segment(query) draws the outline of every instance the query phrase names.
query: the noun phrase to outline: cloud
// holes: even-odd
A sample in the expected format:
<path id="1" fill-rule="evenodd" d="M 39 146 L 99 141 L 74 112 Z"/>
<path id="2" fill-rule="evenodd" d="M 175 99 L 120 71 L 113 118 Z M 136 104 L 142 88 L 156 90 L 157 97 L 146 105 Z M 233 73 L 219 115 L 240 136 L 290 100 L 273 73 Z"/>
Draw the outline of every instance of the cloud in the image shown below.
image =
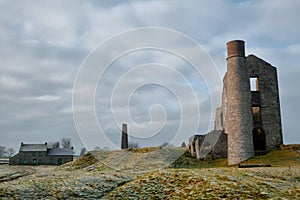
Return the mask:
<path id="1" fill-rule="evenodd" d="M 72 137 L 76 147 L 83 146 L 76 132 L 71 112 L 73 83 L 77 72 L 84 59 L 93 48 L 101 42 L 114 35 L 130 29 L 148 26 L 170 28 L 181 32 L 192 38 L 204 47 L 215 63 L 221 74 L 217 77 L 211 76 L 211 80 L 222 77 L 226 69 L 226 42 L 233 39 L 244 39 L 246 43 L 246 50 L 248 54 L 252 53 L 278 67 L 279 83 L 285 143 L 300 143 L 298 123 L 297 119 L 300 95 L 296 91 L 295 86 L 300 84 L 298 78 L 300 74 L 299 64 L 300 43 L 299 39 L 300 29 L 298 25 L 300 18 L 299 11 L 300 3 L 291 0 L 283 1 L 276 0 L 272 1 L 268 0 L 254 2 L 250 1 L 191 1 L 185 2 L 177 0 L 171 2 L 158 0 L 150 1 L 58 1 L 26 1 L 18 2 L 3 0 L 0 4 L 0 97 L 1 101 L 0 110 L 0 124 L 2 128 L 1 139 L 3 145 L 17 147 L 21 141 L 44 142 L 44 140 L 58 140 L 62 137 Z M 105 127 L 116 144 L 118 144 L 120 131 L 117 125 L 112 122 L 110 103 L 101 97 L 111 93 L 113 86 L 121 75 L 133 67 L 150 62 L 165 64 L 175 68 L 188 79 L 189 83 L 195 91 L 200 103 L 200 112 L 205 122 L 209 119 L 210 108 L 206 105 L 210 103 L 205 83 L 202 77 L 196 74 L 182 58 L 171 55 L 167 52 L 147 51 L 131 52 L 117 60 L 106 73 L 106 77 L 101 84 L 105 86 L 103 91 L 99 90 L 95 97 L 104 107 L 98 108 L 97 113 L 105 123 Z M 160 87 L 145 87 L 140 90 L 136 90 L 129 102 L 133 119 L 140 124 L 146 124 L 149 120 L 149 108 L 156 103 L 162 104 L 168 114 L 168 124 L 161 130 L 165 133 L 163 139 L 152 139 L 151 145 L 163 143 L 178 128 L 179 116 L 178 102 L 170 92 Z M 121 106 L 127 102 L 128 93 L 120 93 L 120 101 L 117 112 L 127 111 Z M 159 71 L 152 72 L 159 79 L 165 79 L 174 84 L 175 79 L 170 76 Z M 144 71 L 133 79 L 129 80 L 132 84 L 139 83 L 150 72 Z M 173 142 L 178 145 L 194 133 L 186 133 Z M 106 54 L 98 60 L 113 54 L 116 49 L 107 48 Z M 204 132 L 204 124 L 200 120 L 199 132 Z M 98 141 L 94 141 L 94 146 L 108 146 Z M 215 95 L 220 92 L 219 88 L 210 88 Z M 156 36 L 148 35 L 147 40 L 151 41 Z M 193 105 L 188 98 L 183 104 Z M 118 46 L 122 48 L 129 41 L 125 41 Z M 184 50 L 193 52 L 193 48 L 189 46 Z M 194 117 L 190 116 L 189 123 L 193 122 Z M 142 145 L 147 145 L 147 141 L 140 141 Z M 83 98 L 87 91 L 82 90 Z M 188 91 L 181 89 L 183 95 Z M 137 38 L 131 38 L 133 44 Z M 202 69 L 210 71 L 209 67 Z M 195 107 L 187 106 L 189 110 Z M 128 89 L 124 83 L 124 90 Z"/>

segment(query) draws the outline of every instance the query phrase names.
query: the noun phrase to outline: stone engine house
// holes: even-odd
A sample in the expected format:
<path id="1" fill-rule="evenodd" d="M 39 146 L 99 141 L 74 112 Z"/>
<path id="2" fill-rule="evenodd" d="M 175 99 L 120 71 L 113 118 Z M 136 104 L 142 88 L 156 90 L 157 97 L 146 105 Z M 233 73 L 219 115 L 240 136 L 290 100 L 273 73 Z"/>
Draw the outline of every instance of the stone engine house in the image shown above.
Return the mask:
<path id="1" fill-rule="evenodd" d="M 227 151 L 228 163 L 230 165 L 238 164 L 255 155 L 261 155 L 277 147 L 283 143 L 280 108 L 277 73 L 277 69 L 270 64 L 254 55 L 245 56 L 245 52 L 244 41 L 238 40 L 227 42 L 227 71 L 223 80 L 222 105 L 216 109 L 215 130 L 203 136 L 191 137 L 189 147 L 190 153 L 198 158 L 204 158 L 208 156 L 216 158 L 223 157 L 225 151 Z M 219 136 L 225 135 L 222 140 L 214 141 L 211 140 L 204 145 L 205 137 L 214 138 L 209 135 L 216 131 L 221 132 Z M 209 153 L 203 154 L 207 149 L 211 149 Z M 220 149 L 223 149 L 222 153 L 220 155 Z M 218 151 L 213 150 L 218 148 Z"/>

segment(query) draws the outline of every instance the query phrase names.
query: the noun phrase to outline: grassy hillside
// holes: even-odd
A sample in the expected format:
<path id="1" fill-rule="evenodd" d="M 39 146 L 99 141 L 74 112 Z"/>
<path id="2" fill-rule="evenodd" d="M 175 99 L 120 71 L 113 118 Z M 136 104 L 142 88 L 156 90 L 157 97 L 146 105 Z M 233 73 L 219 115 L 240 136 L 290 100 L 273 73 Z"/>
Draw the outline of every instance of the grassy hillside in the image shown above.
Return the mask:
<path id="1" fill-rule="evenodd" d="M 84 168 L 88 166 L 93 165 L 108 169 L 109 168 L 120 170 L 129 170 L 132 172 L 140 170 L 144 171 L 148 171 L 152 169 L 167 168 L 184 168 L 188 169 L 199 168 L 207 168 L 228 167 L 227 163 L 227 159 L 205 160 L 200 160 L 190 156 L 186 148 L 162 149 L 158 147 L 147 147 L 145 148 L 132 149 L 126 150 L 104 151 L 96 151 L 90 152 L 83 157 L 71 163 L 64 165 L 64 169 L 72 170 Z M 242 164 L 269 164 L 273 166 L 284 167 L 300 165 L 300 152 L 300 145 L 283 145 L 279 148 L 281 149 L 273 150 L 266 155 L 253 157 Z M 174 162 L 170 162 L 173 158 Z"/>
<path id="2" fill-rule="evenodd" d="M 63 168 L 72 171 L 72 170 L 81 169 L 91 165 L 98 168 L 109 169 L 113 169 L 117 171 L 125 171 L 128 173 L 141 173 L 158 169 L 164 168 L 169 166 L 173 163 L 185 153 L 186 148 L 171 148 L 149 147 L 144 148 L 132 149 L 123 150 L 105 151 L 94 151 L 90 152 L 81 158 L 71 163 L 64 165 Z"/>
<path id="3" fill-rule="evenodd" d="M 263 168 L 248 169 L 228 168 L 214 168 L 210 169 L 172 169 L 155 171 L 144 175 L 115 189 L 108 194 L 107 198 L 110 199 L 300 199 L 300 190 L 299 186 L 300 176 L 299 177 L 300 168 L 296 168 L 292 170 L 277 168 Z"/>
<path id="4" fill-rule="evenodd" d="M 300 153 L 297 151 L 300 151 L 300 145 L 285 145 L 287 146 L 282 145 L 279 150 L 274 150 L 270 152 L 266 155 L 261 156 L 257 156 L 248 160 L 249 161 L 244 162 L 244 164 L 270 164 L 273 166 L 282 167 L 295 166 L 300 165 Z"/>
<path id="5" fill-rule="evenodd" d="M 187 151 L 169 167 L 171 169 L 157 170 L 141 176 L 132 181 L 127 183 L 122 186 L 117 188 L 108 194 L 108 199 L 129 199 L 137 197 L 141 199 L 217 199 L 221 198 L 228 199 L 268 199 L 273 198 L 300 199 L 300 157 L 297 151 L 300 145 L 289 145 L 273 151 L 266 155 L 252 158 L 243 164 L 270 164 L 275 167 L 267 168 L 262 168 L 240 169 L 236 166 L 230 167 L 227 166 L 227 159 L 221 159 L 206 161 L 202 161 L 191 157 Z"/>
<path id="6" fill-rule="evenodd" d="M 0 199 L 7 198 L 18 199 L 22 198 L 27 199 L 37 198 L 42 199 L 281 199 L 300 199 L 300 157 L 298 151 L 300 145 L 289 145 L 273 151 L 266 155 L 249 159 L 245 164 L 270 164 L 275 167 L 259 168 L 237 168 L 237 166 L 227 167 L 227 159 L 219 159 L 211 161 L 203 161 L 190 157 L 185 148 L 163 149 L 155 147 L 113 151 L 94 151 L 73 162 L 57 167 L 42 166 L 32 167 L 36 172 L 25 177 L 10 181 L 0 183 Z M 0 167 L 3 175 L 16 169 L 6 165 Z"/>

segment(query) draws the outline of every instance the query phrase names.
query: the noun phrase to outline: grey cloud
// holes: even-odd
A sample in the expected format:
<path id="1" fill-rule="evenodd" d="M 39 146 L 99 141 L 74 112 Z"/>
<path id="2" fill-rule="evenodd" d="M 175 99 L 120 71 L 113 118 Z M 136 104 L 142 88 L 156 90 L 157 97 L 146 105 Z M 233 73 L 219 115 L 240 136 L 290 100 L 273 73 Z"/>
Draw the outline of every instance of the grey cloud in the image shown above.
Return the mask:
<path id="1" fill-rule="evenodd" d="M 300 142 L 297 118 L 300 98 L 295 87 L 299 84 L 299 61 L 300 43 L 299 38 L 300 30 L 298 24 L 300 20 L 299 10 L 300 6 L 298 2 L 292 1 L 267 0 L 254 2 L 250 1 L 171 1 L 78 1 L 29 1 L 17 2 L 8 0 L 0 2 L 0 102 L 0 122 L 2 129 L 1 137 L 2 145 L 17 147 L 21 141 L 42 142 L 46 140 L 56 140 L 64 136 L 73 137 L 76 148 L 82 146 L 76 131 L 71 112 L 73 82 L 77 72 L 86 55 L 98 44 L 109 37 L 132 28 L 151 26 L 170 28 L 180 31 L 196 40 L 205 48 L 222 74 L 208 78 L 213 80 L 222 77 L 226 69 L 226 54 L 225 43 L 232 39 L 245 39 L 248 53 L 253 53 L 278 67 L 285 143 L 291 143 Z M 119 77 L 132 67 L 150 62 L 155 62 L 168 65 L 175 68 L 187 78 L 194 89 L 200 102 L 200 114 L 202 118 L 197 132 L 201 133 L 206 131 L 204 121 L 210 120 L 210 101 L 208 91 L 202 77 L 197 76 L 187 63 L 180 58 L 165 52 L 148 51 L 136 52 L 126 55 L 115 62 L 106 73 L 106 78 L 99 83 L 104 87 L 103 91 L 99 90 L 96 96 L 97 103 L 104 107 L 97 107 L 97 113 L 113 142 L 119 145 L 120 133 L 119 124 L 115 124 L 111 115 L 110 103 L 102 97 L 110 93 Z M 162 104 L 168 112 L 168 123 L 162 130 L 162 134 L 149 140 L 130 138 L 138 141 L 142 145 L 154 145 L 158 143 L 167 142 L 173 137 L 178 127 L 179 117 L 179 109 L 177 101 L 170 93 L 156 87 L 149 87 L 135 93 L 129 103 L 133 118 L 141 124 L 146 124 L 149 119 L 148 111 L 150 106 L 156 102 L 154 98 L 163 98 L 158 103 Z M 127 112 L 123 105 L 126 104 L 128 94 L 120 93 L 120 101 L 117 112 Z M 183 133 L 174 142 L 178 145 L 194 133 Z M 146 74 L 142 74 L 129 81 L 133 84 L 140 82 Z M 98 59 L 113 54 L 115 49 L 107 48 L 107 53 Z M 213 94 L 219 93 L 221 88 L 209 88 Z M 92 141 L 94 146 L 108 146 L 98 141 Z M 166 78 L 164 73 L 157 72 L 157 78 Z M 190 116 L 187 123 L 193 123 L 194 116 Z M 149 34 L 146 39 L 151 41 L 154 36 Z M 188 105 L 192 103 L 187 100 L 183 103 Z M 191 47 L 185 47 L 187 51 L 192 51 Z M 136 38 L 131 38 L 130 42 L 134 43 Z M 119 44 L 121 48 L 127 41 Z M 202 70 L 211 70 L 208 66 Z M 166 77 L 172 82 L 172 77 Z M 135 129 L 132 124 L 129 129 Z M 86 91 L 82 91 L 83 97 Z"/>

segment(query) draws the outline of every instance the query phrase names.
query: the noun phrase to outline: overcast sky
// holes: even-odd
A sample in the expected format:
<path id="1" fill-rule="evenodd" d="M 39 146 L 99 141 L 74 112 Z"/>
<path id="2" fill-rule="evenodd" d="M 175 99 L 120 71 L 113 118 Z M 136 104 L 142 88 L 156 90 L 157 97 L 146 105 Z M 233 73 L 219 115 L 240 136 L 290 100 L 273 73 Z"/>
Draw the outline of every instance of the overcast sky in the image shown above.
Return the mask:
<path id="1" fill-rule="evenodd" d="M 72 104 L 73 85 L 83 63 L 99 44 L 112 37 L 133 29 L 145 27 L 157 27 L 174 30 L 189 37 L 202 46 L 212 60 L 213 65 L 206 63 L 203 57 L 202 70 L 213 70 L 216 76 L 208 78 L 220 81 L 226 70 L 226 42 L 235 39 L 243 39 L 246 43 L 246 54 L 254 54 L 277 67 L 278 71 L 284 143 L 300 143 L 299 113 L 300 109 L 300 94 L 299 90 L 300 78 L 300 0 L 273 0 L 249 1 L 245 0 L 179 1 L 113 1 L 109 0 L 95 1 L 52 0 L 48 1 L 26 1 L 0 0 L 0 120 L 1 134 L 0 144 L 17 149 L 22 141 L 34 143 L 59 140 L 63 137 L 71 137 L 76 150 L 86 145 L 91 149 L 95 146 L 115 148 L 120 144 L 120 120 L 128 123 L 128 128 L 132 135 L 131 140 L 137 141 L 141 146 L 155 146 L 167 141 L 179 146 L 182 141 L 187 142 L 189 137 L 194 134 L 187 129 L 180 132 L 175 136 L 182 120 L 187 126 L 198 120 L 199 128 L 194 132 L 205 133 L 210 127 L 211 115 L 214 111 L 210 100 L 215 93 L 220 93 L 221 89 L 209 86 L 205 77 L 196 73 L 189 63 L 177 55 L 155 49 L 141 49 L 116 58 L 99 81 L 95 92 L 95 113 L 106 139 L 102 140 L 89 134 L 90 141 L 81 142 L 83 132 L 77 133 L 73 119 Z M 83 120 L 88 132 L 98 134 L 98 130 L 91 128 L 87 121 Z M 115 119 L 129 112 L 132 120 Z M 117 49 L 107 46 L 107 54 L 114 55 Z M 137 39 L 133 38 L 119 45 L 135 44 Z M 146 37 L 148 41 L 158 39 L 155 35 Z M 135 86 L 140 86 L 128 94 L 124 92 Z M 189 117 L 181 118 L 182 113 L 190 113 Z M 185 51 L 191 51 L 185 46 L 181 46 Z M 166 81 L 166 85 L 155 82 Z M 103 59 L 105 55 L 100 55 L 99 60 Z M 198 119 L 197 112 L 202 117 Z M 106 143 L 107 138 L 111 143 Z M 174 40 L 176 45 L 178 40 Z"/>

